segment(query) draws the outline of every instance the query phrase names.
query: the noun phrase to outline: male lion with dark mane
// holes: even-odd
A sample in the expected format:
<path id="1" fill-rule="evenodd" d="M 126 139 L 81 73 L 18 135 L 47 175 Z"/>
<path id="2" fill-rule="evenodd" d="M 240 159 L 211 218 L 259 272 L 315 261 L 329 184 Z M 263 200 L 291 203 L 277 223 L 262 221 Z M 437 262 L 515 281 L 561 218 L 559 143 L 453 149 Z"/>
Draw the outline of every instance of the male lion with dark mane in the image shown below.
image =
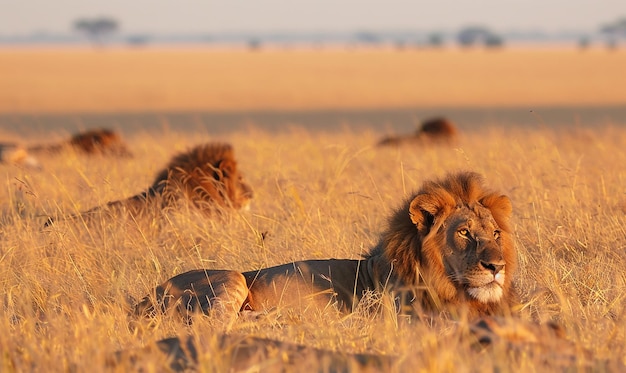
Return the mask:
<path id="1" fill-rule="evenodd" d="M 449 120 L 443 117 L 436 117 L 425 120 L 413 134 L 397 136 L 389 136 L 382 139 L 378 142 L 378 146 L 400 146 L 405 144 L 420 145 L 453 145 L 457 140 L 458 132 L 454 124 Z"/>
<path id="2" fill-rule="evenodd" d="M 49 144 L 39 144 L 28 147 L 28 151 L 34 153 L 58 153 L 67 149 L 72 149 L 78 152 L 89 155 L 110 155 L 124 157 L 132 157 L 132 154 L 120 135 L 116 132 L 110 129 L 102 128 L 85 131 L 75 134 L 68 140 L 59 143 Z"/>
<path id="3" fill-rule="evenodd" d="M 305 260 L 241 273 L 230 270 L 199 269 L 177 275 L 156 288 L 155 293 L 145 297 L 135 308 L 135 315 L 149 315 L 175 308 L 186 317 L 193 311 L 208 313 L 214 309 L 224 312 L 259 311 L 276 307 L 326 307 L 332 303 L 340 310 L 350 312 L 365 293 L 373 291 L 390 293 L 397 302 L 401 312 L 418 315 L 422 313 L 436 314 L 444 312 L 453 316 L 475 317 L 480 316 L 505 314 L 517 300 L 511 283 L 518 263 L 509 220 L 512 210 L 509 198 L 486 188 L 480 175 L 470 172 L 460 172 L 435 181 L 428 181 L 393 214 L 378 244 L 362 259 Z"/>
<path id="4" fill-rule="evenodd" d="M 118 215 L 125 212 L 135 219 L 146 215 L 151 216 L 157 215 L 165 209 L 174 207 L 181 202 L 190 204 L 204 213 L 208 216 L 225 209 L 239 209 L 247 207 L 253 197 L 253 190 L 243 179 L 242 175 L 238 170 L 232 145 L 224 143 L 207 143 L 195 147 L 172 158 L 167 167 L 158 173 L 153 183 L 146 191 L 126 199 L 110 202 L 103 206 L 96 207 L 71 218 L 79 218 L 88 219 L 103 213 Z M 46 227 L 53 222 L 49 218 Z"/>

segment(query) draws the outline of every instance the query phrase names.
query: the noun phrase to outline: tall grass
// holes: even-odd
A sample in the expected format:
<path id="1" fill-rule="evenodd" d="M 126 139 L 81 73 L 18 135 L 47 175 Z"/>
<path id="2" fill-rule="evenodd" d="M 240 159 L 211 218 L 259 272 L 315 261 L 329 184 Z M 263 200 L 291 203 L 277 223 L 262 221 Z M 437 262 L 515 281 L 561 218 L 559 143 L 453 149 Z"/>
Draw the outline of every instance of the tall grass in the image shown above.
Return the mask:
<path id="1" fill-rule="evenodd" d="M 177 273 L 196 268 L 225 268 L 247 270 L 308 258 L 357 258 L 375 244 L 389 213 L 425 180 L 456 170 L 473 170 L 484 174 L 490 186 L 510 196 L 514 205 L 514 223 L 521 267 L 517 280 L 523 300 L 529 302 L 522 317 L 542 324 L 550 320 L 562 324 L 576 349 L 589 351 L 593 368 L 622 363 L 626 352 L 626 229 L 626 151 L 626 130 L 618 126 L 571 130 L 509 128 L 464 132 L 457 148 L 374 148 L 380 134 L 371 130 L 328 133 L 295 128 L 275 134 L 256 127 L 215 138 L 205 131 L 194 133 L 138 133 L 127 139 L 136 155 L 131 161 L 67 154 L 41 159 L 43 170 L 31 170 L 0 164 L 0 283 L 4 289 L 0 311 L 0 371 L 103 371 L 106 359 L 116 350 L 138 348 L 173 335 L 190 335 L 206 338 L 200 361 L 202 371 L 225 371 L 233 362 L 211 342 L 211 337 L 223 333 L 252 335 L 332 350 L 398 356 L 400 370 L 409 368 L 423 371 L 548 370 L 553 348 L 539 346 L 539 353 L 514 355 L 503 345 L 487 353 L 476 352 L 462 337 L 464 333 L 424 322 L 400 320 L 387 308 L 375 316 L 361 309 L 348 316 L 329 311 L 301 315 L 285 310 L 227 321 L 197 317 L 192 325 L 184 325 L 173 317 L 157 317 L 154 327 L 129 328 L 129 308 L 156 285 Z M 101 221 L 88 225 L 77 222 L 41 229 L 47 215 L 74 213 L 142 191 L 173 153 L 212 139 L 232 142 L 240 168 L 256 192 L 252 209 L 209 220 L 193 211 L 178 211 L 150 224 L 136 225 L 131 221 Z M 152 371 L 164 368 L 157 355 L 150 355 L 133 366 Z M 267 361 L 266 369 L 272 371 L 281 361 Z"/>

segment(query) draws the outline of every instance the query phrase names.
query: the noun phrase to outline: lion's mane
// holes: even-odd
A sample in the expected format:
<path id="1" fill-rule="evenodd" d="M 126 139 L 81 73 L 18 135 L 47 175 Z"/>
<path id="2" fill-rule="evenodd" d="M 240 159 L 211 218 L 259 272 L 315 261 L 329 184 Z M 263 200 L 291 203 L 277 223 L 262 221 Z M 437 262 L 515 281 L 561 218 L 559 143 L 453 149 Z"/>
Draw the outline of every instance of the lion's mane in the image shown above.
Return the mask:
<path id="1" fill-rule="evenodd" d="M 512 236 L 513 232 L 509 220 L 512 206 L 507 198 L 486 188 L 482 176 L 473 172 L 463 172 L 442 179 L 425 182 L 420 190 L 404 202 L 401 208 L 397 209 L 389 219 L 388 227 L 381 236 L 379 244 L 368 254 L 366 258 L 379 257 L 392 268 L 401 283 L 420 289 L 428 289 L 421 292 L 416 298 L 421 300 L 425 308 L 440 308 L 442 304 L 458 304 L 468 302 L 476 313 L 489 314 L 498 312 L 503 305 L 513 305 L 517 299 L 512 286 L 512 280 L 517 268 L 517 257 Z M 445 249 L 445 232 L 441 227 L 446 224 L 446 216 L 459 205 L 469 205 L 479 203 L 489 209 L 494 219 L 502 231 L 501 235 L 503 255 L 506 265 L 507 274 L 503 288 L 504 298 L 502 302 L 487 304 L 466 298 L 445 272 L 442 253 Z M 440 214 L 443 218 L 437 221 L 432 214 L 419 210 L 414 206 L 416 199 L 421 200 L 426 207 L 432 211 L 444 209 Z"/>
<path id="2" fill-rule="evenodd" d="M 455 125 L 449 119 L 442 117 L 434 117 L 423 121 L 418 129 L 414 133 L 396 136 L 391 136 L 385 137 L 378 142 L 378 146 L 399 146 L 407 144 L 420 146 L 441 145 L 452 145 L 457 142 L 458 136 L 458 131 Z"/>
<path id="3" fill-rule="evenodd" d="M 105 128 L 97 128 L 74 134 L 72 137 L 64 141 L 50 144 L 37 144 L 29 146 L 27 150 L 32 153 L 39 154 L 58 154 L 68 150 L 73 150 L 80 154 L 127 157 L 132 157 L 133 155 L 119 133 L 113 130 Z"/>
<path id="4" fill-rule="evenodd" d="M 171 205 L 181 198 L 191 202 L 200 210 L 207 211 L 216 208 L 228 208 L 239 209 L 247 205 L 253 196 L 252 188 L 244 182 L 240 173 L 239 173 L 232 146 L 226 143 L 208 143 L 197 146 L 186 152 L 181 153 L 173 157 L 166 168 L 157 173 L 155 180 L 150 188 L 148 193 L 161 195 L 164 200 L 164 205 Z"/>
<path id="5" fill-rule="evenodd" d="M 96 207 L 69 218 L 78 218 L 89 219 L 102 213 L 118 216 L 124 211 L 134 218 L 146 216 L 153 218 L 165 210 L 180 207 L 181 203 L 189 203 L 208 216 L 226 209 L 239 209 L 248 205 L 253 196 L 253 190 L 243 179 L 242 174 L 238 170 L 232 146 L 226 143 L 213 142 L 199 145 L 186 152 L 174 156 L 166 167 L 158 172 L 153 183 L 146 191 L 125 199 L 109 202 L 105 205 Z M 51 218 L 46 223 L 47 227 L 53 222 Z"/>
<path id="6" fill-rule="evenodd" d="M 69 141 L 70 146 L 79 151 L 89 154 L 111 155 L 127 157 L 132 156 L 132 154 L 119 134 L 113 130 L 103 128 L 99 129 L 95 129 L 73 135 Z"/>

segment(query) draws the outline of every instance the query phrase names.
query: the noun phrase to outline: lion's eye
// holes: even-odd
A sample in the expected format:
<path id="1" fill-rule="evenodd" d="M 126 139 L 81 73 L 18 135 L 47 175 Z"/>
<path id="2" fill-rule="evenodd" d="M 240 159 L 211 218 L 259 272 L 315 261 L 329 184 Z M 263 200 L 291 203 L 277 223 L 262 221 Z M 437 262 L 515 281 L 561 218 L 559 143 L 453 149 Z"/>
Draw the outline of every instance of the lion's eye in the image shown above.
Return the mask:
<path id="1" fill-rule="evenodd" d="M 468 237 L 469 235 L 469 230 L 464 228 L 465 229 L 460 229 L 458 232 L 459 235 L 463 237 Z"/>
<path id="2" fill-rule="evenodd" d="M 496 240 L 500 238 L 500 232 L 499 230 L 495 230 L 493 234 L 494 235 L 494 239 L 496 239 Z"/>

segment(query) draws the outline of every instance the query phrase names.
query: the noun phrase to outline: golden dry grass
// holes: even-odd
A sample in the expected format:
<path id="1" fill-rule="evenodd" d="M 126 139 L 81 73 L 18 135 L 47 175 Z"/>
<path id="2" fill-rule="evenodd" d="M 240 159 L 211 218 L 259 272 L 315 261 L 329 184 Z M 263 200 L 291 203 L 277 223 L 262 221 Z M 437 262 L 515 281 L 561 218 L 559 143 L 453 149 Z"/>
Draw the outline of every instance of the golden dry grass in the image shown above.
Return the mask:
<path id="1" fill-rule="evenodd" d="M 595 105 L 626 104 L 626 50 L 593 50 L 508 48 L 493 51 L 446 49 L 440 50 L 346 49 L 310 50 L 292 50 L 270 49 L 253 52 L 245 50 L 152 48 L 146 49 L 14 49 L 0 49 L 0 112 L 82 112 L 164 110 L 225 110 L 375 108 L 440 106 Z"/>
<path id="2" fill-rule="evenodd" d="M 228 133 L 219 139 L 233 143 L 241 169 L 256 192 L 251 211 L 231 214 L 220 221 L 210 221 L 190 210 L 172 214 L 167 222 L 141 229 L 109 221 L 90 228 L 61 225 L 42 231 L 43 214 L 71 213 L 141 191 L 173 153 L 205 141 L 218 140 L 207 131 L 138 133 L 126 139 L 136 155 L 132 161 L 103 158 L 86 158 L 70 154 L 42 160 L 44 170 L 36 171 L 0 164 L 0 283 L 4 289 L 0 311 L 0 371 L 105 371 L 104 362 L 114 351 L 141 347 L 176 334 L 206 338 L 200 359 L 201 371 L 225 371 L 232 365 L 228 354 L 216 348 L 211 338 L 221 333 L 252 335 L 332 350 L 400 357 L 398 370 L 466 372 L 481 370 L 518 371 L 553 371 L 560 347 L 541 347 L 533 353 L 514 354 L 504 343 L 482 354 L 469 346 L 457 331 L 417 321 L 408 323 L 387 312 L 377 316 L 361 312 L 342 317 L 331 312 L 304 316 L 280 309 L 257 319 L 239 319 L 229 324 L 198 316 L 192 326 L 185 326 L 171 317 L 158 317 L 154 329 L 129 330 L 127 314 L 130 305 L 163 280 L 183 271 L 200 267 L 245 270 L 306 258 L 356 258 L 375 243 L 390 211 L 425 180 L 453 170 L 468 169 L 483 173 L 491 186 L 509 195 L 513 201 L 516 238 L 522 268 L 518 279 L 524 300 L 529 302 L 524 318 L 542 323 L 552 319 L 562 324 L 576 351 L 590 351 L 590 364 L 582 366 L 583 354 L 566 363 L 574 369 L 619 370 L 626 354 L 626 218 L 625 127 L 600 127 L 562 132 L 546 128 L 531 131 L 517 128 L 486 129 L 473 133 L 464 132 L 458 148 L 386 149 L 372 147 L 382 134 L 371 130 L 328 133 L 292 128 L 276 135 L 256 128 Z M 133 369 L 163 370 L 162 359 L 150 354 L 135 367 L 121 366 L 118 371 Z M 281 357 L 263 363 L 265 372 L 279 369 Z M 314 361 L 310 369 L 323 371 L 325 363 Z"/>

